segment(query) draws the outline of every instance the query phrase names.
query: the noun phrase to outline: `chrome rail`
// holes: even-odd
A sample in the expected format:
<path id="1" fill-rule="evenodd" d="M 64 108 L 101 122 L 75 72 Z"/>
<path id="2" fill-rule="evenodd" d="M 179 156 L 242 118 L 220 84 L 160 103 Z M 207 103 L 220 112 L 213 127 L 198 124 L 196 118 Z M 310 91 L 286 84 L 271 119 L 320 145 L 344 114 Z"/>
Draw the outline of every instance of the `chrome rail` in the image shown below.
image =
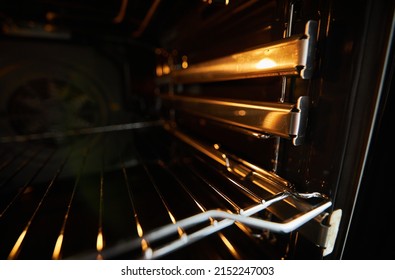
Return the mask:
<path id="1" fill-rule="evenodd" d="M 175 109 L 204 118 L 235 126 L 244 129 L 265 134 L 269 134 L 289 139 L 292 139 L 294 145 L 300 145 L 303 141 L 304 136 L 307 123 L 307 114 L 309 103 L 309 97 L 303 96 L 298 99 L 296 104 L 286 103 L 262 102 L 247 102 L 241 101 L 237 102 L 224 100 L 218 100 L 190 97 L 161 95 L 161 98 L 170 106 Z"/>
<path id="2" fill-rule="evenodd" d="M 308 21 L 305 28 L 305 34 L 293 36 L 255 49 L 242 52 L 190 66 L 184 69 L 169 70 L 169 74 L 158 78 L 157 82 L 161 84 L 170 82 L 183 84 L 190 83 L 198 83 L 240 79 L 275 76 L 299 75 L 302 79 L 307 79 L 311 78 L 313 65 L 314 47 L 316 39 L 317 22 L 313 21 Z"/>

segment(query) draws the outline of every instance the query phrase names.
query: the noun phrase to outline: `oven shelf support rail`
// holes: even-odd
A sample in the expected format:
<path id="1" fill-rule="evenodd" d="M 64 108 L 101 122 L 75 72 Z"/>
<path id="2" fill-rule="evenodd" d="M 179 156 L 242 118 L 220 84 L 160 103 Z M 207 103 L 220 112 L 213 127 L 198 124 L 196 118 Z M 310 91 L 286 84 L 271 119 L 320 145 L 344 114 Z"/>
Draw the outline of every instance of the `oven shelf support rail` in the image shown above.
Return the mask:
<path id="1" fill-rule="evenodd" d="M 295 35 L 254 49 L 203 62 L 189 66 L 185 69 L 174 67 L 175 69 L 166 71 L 170 73 L 158 78 L 156 83 L 160 84 L 174 83 L 176 84 L 199 83 L 242 79 L 275 76 L 299 76 L 304 79 L 310 79 L 312 75 L 316 34 L 318 25 L 316 21 L 311 20 L 306 23 L 304 34 Z"/>
<path id="2" fill-rule="evenodd" d="M 161 97 L 165 104 L 171 108 L 175 109 L 175 112 L 180 111 L 217 122 L 245 130 L 249 130 L 252 134 L 257 133 L 268 135 L 273 135 L 288 139 L 292 139 L 292 142 L 295 146 L 302 145 L 306 129 L 309 105 L 309 96 L 300 96 L 295 104 L 289 103 L 261 102 L 245 102 L 241 101 L 237 102 L 228 100 L 218 100 L 192 97 L 163 95 Z"/>

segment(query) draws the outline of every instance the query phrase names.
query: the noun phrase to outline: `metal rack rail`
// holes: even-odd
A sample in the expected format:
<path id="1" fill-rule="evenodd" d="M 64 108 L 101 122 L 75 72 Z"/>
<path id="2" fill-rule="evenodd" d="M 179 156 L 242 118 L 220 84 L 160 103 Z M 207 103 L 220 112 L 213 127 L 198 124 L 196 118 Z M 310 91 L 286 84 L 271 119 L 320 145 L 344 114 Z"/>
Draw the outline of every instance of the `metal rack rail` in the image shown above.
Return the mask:
<path id="1" fill-rule="evenodd" d="M 304 79 L 310 79 L 312 74 L 314 51 L 317 27 L 317 22 L 313 21 L 308 21 L 305 28 L 305 34 L 296 35 L 255 49 L 242 52 L 192 65 L 185 69 L 173 69 L 168 75 L 158 78 L 157 82 L 160 84 L 169 83 L 178 83 L 182 84 L 191 83 L 199 83 L 251 78 L 273 76 L 299 76 Z"/>

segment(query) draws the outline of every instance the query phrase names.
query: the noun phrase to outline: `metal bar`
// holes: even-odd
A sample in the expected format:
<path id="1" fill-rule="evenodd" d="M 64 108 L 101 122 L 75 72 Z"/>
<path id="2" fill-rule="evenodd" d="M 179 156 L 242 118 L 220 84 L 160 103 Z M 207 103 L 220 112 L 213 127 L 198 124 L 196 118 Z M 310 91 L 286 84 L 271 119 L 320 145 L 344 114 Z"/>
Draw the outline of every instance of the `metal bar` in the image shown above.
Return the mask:
<path id="1" fill-rule="evenodd" d="M 261 102 L 237 102 L 226 100 L 217 100 L 200 98 L 176 96 L 162 96 L 162 99 L 168 102 L 170 106 L 178 110 L 204 118 L 258 132 L 270 134 L 290 139 L 292 139 L 294 145 L 300 145 L 303 141 L 307 123 L 307 113 L 309 102 L 309 98 L 305 96 L 300 97 L 296 104 L 287 103 Z"/>
<path id="2" fill-rule="evenodd" d="M 69 153 L 64 159 L 60 166 L 57 170 L 55 174 L 49 183 L 44 194 L 38 204 L 35 210 L 31 216 L 27 224 L 15 243 L 10 253 L 9 254 L 8 259 L 13 259 L 17 258 L 18 254 L 20 253 L 21 247 L 21 246 L 30 227 L 37 214 L 41 208 L 42 205 L 44 201 L 47 197 L 55 182 L 61 173 L 63 169 L 71 154 L 71 150 Z"/>
<path id="3" fill-rule="evenodd" d="M 83 128 L 78 129 L 59 132 L 48 132 L 33 134 L 26 135 L 6 136 L 0 137 L 0 143 L 4 143 L 25 142 L 29 141 L 38 140 L 58 138 L 73 136 L 85 135 L 102 133 L 109 132 L 131 130 L 163 125 L 163 121 L 158 120 L 156 121 L 137 122 L 133 123 L 119 124 L 97 127 Z"/>
<path id="4" fill-rule="evenodd" d="M 103 224 L 104 202 L 104 178 L 105 160 L 105 156 L 107 144 L 106 142 L 107 138 L 103 140 L 104 144 L 102 146 L 102 162 L 100 174 L 99 195 L 99 209 L 98 226 L 98 230 L 96 243 L 96 247 L 98 255 L 97 254 L 97 259 L 102 259 L 101 252 L 104 248 L 105 240 L 103 232 Z"/>
<path id="5" fill-rule="evenodd" d="M 133 37 L 140 37 L 145 30 L 149 24 L 157 9 L 161 1 L 162 0 L 154 0 L 143 20 L 137 30 L 132 33 Z"/>
<path id="6" fill-rule="evenodd" d="M 198 83 L 252 78 L 272 76 L 299 75 L 304 79 L 309 79 L 312 75 L 312 60 L 317 28 L 317 22 L 310 21 L 306 23 L 305 34 L 295 36 L 275 42 L 262 47 L 205 62 L 190 66 L 186 69 L 175 70 L 168 75 L 158 79 L 158 83 L 168 83 L 171 81 L 175 83 Z"/>
<path id="7" fill-rule="evenodd" d="M 25 191 L 32 183 L 40 173 L 42 170 L 48 163 L 55 153 L 55 150 L 53 150 L 49 155 L 43 162 L 35 172 L 31 178 L 25 183 L 23 187 L 19 189 L 19 190 L 15 195 L 9 202 L 5 208 L 4 208 L 0 214 L 0 220 L 2 217 L 7 211 L 15 202 Z"/>
<path id="8" fill-rule="evenodd" d="M 237 190 L 238 190 L 245 195 L 250 199 L 256 203 L 260 203 L 263 199 L 258 195 L 251 190 L 236 181 L 230 177 L 225 173 L 224 173 L 219 170 L 215 169 L 212 165 L 208 165 L 209 168 L 211 168 L 228 181 L 233 185 L 235 186 Z M 232 168 L 229 161 L 227 161 L 227 168 L 229 168 L 231 172 Z M 223 153 L 223 158 L 227 160 L 227 155 Z M 204 161 L 199 157 L 197 158 L 200 160 L 204 163 Z"/>
<path id="9" fill-rule="evenodd" d="M 144 233 L 143 229 L 139 220 L 139 217 L 136 209 L 134 195 L 133 197 L 133 192 L 131 191 L 131 187 L 129 181 L 128 175 L 127 174 L 125 164 L 123 159 L 122 162 L 122 170 L 125 182 L 125 186 L 126 186 L 129 198 L 132 208 L 133 215 L 135 223 L 137 235 L 141 238 L 143 237 Z M 144 244 L 148 246 L 149 244 L 145 242 L 141 242 L 142 245 Z M 145 248 L 143 245 L 142 248 L 144 252 Z"/>
<path id="10" fill-rule="evenodd" d="M 23 155 L 25 152 L 29 150 L 29 147 L 26 146 L 26 147 L 17 153 L 12 156 L 11 158 L 7 158 L 7 160 L 2 161 L 2 163 L 0 165 L 0 171 L 1 171 L 13 163 L 18 157 Z M 10 154 L 12 152 L 9 152 L 6 154 Z"/>
<path id="11" fill-rule="evenodd" d="M 234 156 L 230 156 L 228 153 L 227 158 L 233 162 L 231 165 L 231 170 L 239 169 L 237 170 L 241 172 L 234 171 L 237 173 L 245 174 L 244 178 L 249 175 L 251 171 L 256 172 L 259 176 L 260 181 L 271 187 L 268 187 L 271 191 L 268 190 L 269 193 L 277 193 L 291 186 L 289 182 L 275 174 L 262 169 L 248 162 Z M 213 160 L 226 167 L 232 162 L 228 161 L 228 162 L 221 156 L 225 153 L 222 152 L 214 146 L 212 147 L 199 142 L 177 130 L 165 126 L 169 132 L 182 141 L 205 155 Z M 239 167 L 239 165 L 248 167 L 248 172 Z"/>
<path id="12" fill-rule="evenodd" d="M 30 163 L 34 161 L 34 160 L 37 156 L 44 148 L 45 147 L 40 147 L 42 148 L 37 149 L 31 156 L 25 159 L 21 162 L 19 164 L 16 168 L 6 179 L 1 182 L 0 183 L 0 188 L 2 188 L 8 184 L 12 179 Z"/>
<path id="13" fill-rule="evenodd" d="M 208 179 L 203 178 L 203 176 L 199 174 L 198 173 L 194 168 L 188 165 L 188 167 L 194 174 L 196 176 L 199 178 L 208 186 L 217 194 L 224 200 L 233 207 L 235 211 L 240 212 L 242 208 L 235 202 L 230 198 L 223 192 L 206 180 Z"/>
<path id="14" fill-rule="evenodd" d="M 52 255 L 52 259 L 56 260 L 61 258 L 61 254 L 63 243 L 66 226 L 68 221 L 70 212 L 77 190 L 79 184 L 82 176 L 89 153 L 93 145 L 97 142 L 97 138 L 94 138 L 94 139 L 90 141 L 89 145 L 85 147 L 84 152 L 82 152 L 82 160 L 79 172 L 74 182 L 73 189 L 67 205 L 67 209 L 63 219 L 62 225 L 60 229 L 58 237 L 56 241 Z"/>

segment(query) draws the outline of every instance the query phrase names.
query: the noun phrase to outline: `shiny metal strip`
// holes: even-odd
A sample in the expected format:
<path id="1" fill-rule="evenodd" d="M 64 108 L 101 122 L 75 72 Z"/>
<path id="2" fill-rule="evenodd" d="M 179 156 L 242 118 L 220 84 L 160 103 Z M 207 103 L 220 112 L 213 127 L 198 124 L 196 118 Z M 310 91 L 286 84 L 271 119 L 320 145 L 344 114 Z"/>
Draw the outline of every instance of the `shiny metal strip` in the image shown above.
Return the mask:
<path id="1" fill-rule="evenodd" d="M 37 214 L 41 208 L 50 191 L 53 187 L 57 179 L 63 170 L 64 167 L 69 159 L 71 155 L 72 151 L 70 150 L 66 157 L 64 159 L 51 180 L 48 185 L 45 191 L 29 220 L 21 234 L 20 234 L 7 258 L 10 259 L 16 259 L 20 252 L 22 244 L 24 241 L 27 233 L 30 228 L 31 225 Z"/>
<path id="2" fill-rule="evenodd" d="M 189 165 L 187 165 L 187 167 L 195 176 L 201 180 L 216 193 L 220 197 L 224 200 L 229 204 L 231 205 L 234 210 L 234 211 L 239 212 L 241 211 L 241 207 L 231 199 L 224 193 L 216 187 L 213 185 L 205 178 L 201 175 L 198 172 L 195 168 Z"/>
<path id="3" fill-rule="evenodd" d="M 16 169 L 12 171 L 10 175 L 4 180 L 0 182 L 0 189 L 4 187 L 16 176 L 29 164 L 34 162 L 35 158 L 39 155 L 42 150 L 44 150 L 44 147 L 41 147 L 35 151 L 28 157 L 23 159 L 16 168 Z"/>
<path id="4" fill-rule="evenodd" d="M 158 83 L 166 83 L 170 82 L 179 83 L 197 83 L 241 79 L 274 76 L 297 75 L 304 79 L 309 79 L 312 75 L 312 60 L 314 52 L 314 46 L 316 38 L 317 22 L 310 21 L 306 23 L 305 34 L 293 36 L 255 49 L 242 52 L 190 66 L 186 69 L 181 69 L 173 71 L 168 75 L 158 79 Z"/>
<path id="5" fill-rule="evenodd" d="M 28 179 L 24 185 L 18 191 L 2 210 L 0 210 L 1 211 L 0 216 L 0 220 L 8 210 L 15 202 L 26 190 L 34 181 L 43 169 L 48 163 L 55 153 L 56 150 L 53 150 L 48 156 L 42 163 L 35 172 L 32 176 L 32 177 Z"/>
<path id="6" fill-rule="evenodd" d="M 155 126 L 159 126 L 163 124 L 163 121 L 159 120 L 154 121 L 136 122 L 132 123 L 118 124 L 96 127 L 83 128 L 58 132 L 47 132 L 34 134 L 22 135 L 8 136 L 4 136 L 0 137 L 0 143 L 6 143 L 23 142 L 39 140 L 47 139 L 60 138 L 72 136 L 86 135 L 102 133 L 129 130 L 145 128 Z"/>
<path id="7" fill-rule="evenodd" d="M 216 100 L 200 98 L 177 96 L 162 96 L 162 99 L 171 104 L 168 104 L 178 110 L 204 118 L 258 132 L 270 134 L 293 140 L 294 145 L 300 145 L 303 141 L 307 123 L 307 113 L 309 102 L 309 98 L 305 96 L 300 97 L 296 104 L 267 102 L 239 102 L 224 100 Z"/>
<path id="8" fill-rule="evenodd" d="M 92 139 L 88 145 L 84 147 L 83 151 L 80 152 L 82 157 L 81 162 L 77 176 L 76 176 L 71 194 L 68 200 L 67 207 L 59 233 L 53 250 L 52 257 L 53 260 L 57 260 L 62 258 L 63 241 L 64 239 L 66 227 L 67 223 L 68 223 L 72 205 L 74 204 L 74 200 L 85 168 L 86 168 L 86 162 L 89 155 L 91 151 L 93 146 L 98 142 L 97 138 Z"/>
<path id="9" fill-rule="evenodd" d="M 8 158 L 5 159 L 7 160 L 1 160 L 0 168 L 0 172 L 4 169 L 8 167 L 10 165 L 19 157 L 25 155 L 23 154 L 29 150 L 29 147 L 27 146 L 18 152 L 19 153 L 14 154 L 9 151 L 7 151 L 9 152 L 4 154 L 9 155 L 10 153 L 12 157 Z"/>

